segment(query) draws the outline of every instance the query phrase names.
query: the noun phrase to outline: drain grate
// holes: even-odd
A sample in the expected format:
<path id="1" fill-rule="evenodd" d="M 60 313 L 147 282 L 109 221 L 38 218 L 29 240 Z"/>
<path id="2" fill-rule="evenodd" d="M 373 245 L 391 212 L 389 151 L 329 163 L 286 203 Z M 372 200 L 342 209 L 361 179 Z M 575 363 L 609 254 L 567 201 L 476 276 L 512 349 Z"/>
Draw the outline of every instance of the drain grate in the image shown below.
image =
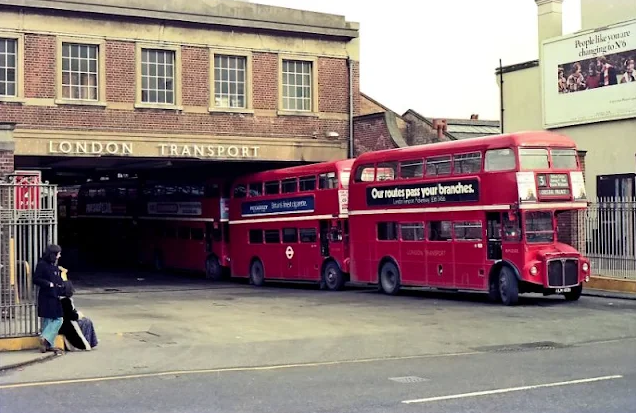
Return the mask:
<path id="1" fill-rule="evenodd" d="M 530 351 L 553 350 L 567 348 L 572 346 L 560 343 L 545 341 L 547 342 L 536 342 L 516 344 L 489 346 L 474 348 L 474 350 L 482 352 L 513 352 Z"/>
<path id="2" fill-rule="evenodd" d="M 389 378 L 389 380 L 399 383 L 403 384 L 416 383 L 424 382 L 428 381 L 428 379 L 416 376 L 406 376 L 404 377 L 397 377 Z"/>

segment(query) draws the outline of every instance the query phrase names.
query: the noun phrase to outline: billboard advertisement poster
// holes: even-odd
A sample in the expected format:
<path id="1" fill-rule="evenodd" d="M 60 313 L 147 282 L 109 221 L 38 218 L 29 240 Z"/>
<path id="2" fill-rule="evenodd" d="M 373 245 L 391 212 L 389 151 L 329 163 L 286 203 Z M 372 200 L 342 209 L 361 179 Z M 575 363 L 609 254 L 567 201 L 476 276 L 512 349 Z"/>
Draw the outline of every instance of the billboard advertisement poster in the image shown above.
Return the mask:
<path id="1" fill-rule="evenodd" d="M 582 124 L 636 117 L 636 71 L 635 67 L 636 51 L 636 19 L 600 29 L 585 31 L 543 42 L 542 49 L 541 64 L 543 95 L 543 124 L 546 129 Z"/>

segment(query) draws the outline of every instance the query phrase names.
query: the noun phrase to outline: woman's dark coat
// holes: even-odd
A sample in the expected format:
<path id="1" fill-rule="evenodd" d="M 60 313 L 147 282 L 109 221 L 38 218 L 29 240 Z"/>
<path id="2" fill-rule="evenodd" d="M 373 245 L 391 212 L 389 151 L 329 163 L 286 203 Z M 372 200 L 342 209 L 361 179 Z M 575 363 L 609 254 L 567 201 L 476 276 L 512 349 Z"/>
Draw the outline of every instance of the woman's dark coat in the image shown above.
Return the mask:
<path id="1" fill-rule="evenodd" d="M 43 259 L 38 262 L 33 279 L 33 283 L 40 287 L 38 295 L 38 317 L 53 319 L 63 317 L 63 309 L 59 297 L 64 296 L 65 292 L 64 281 L 61 279 L 59 267 Z M 53 282 L 53 288 L 49 285 Z"/>

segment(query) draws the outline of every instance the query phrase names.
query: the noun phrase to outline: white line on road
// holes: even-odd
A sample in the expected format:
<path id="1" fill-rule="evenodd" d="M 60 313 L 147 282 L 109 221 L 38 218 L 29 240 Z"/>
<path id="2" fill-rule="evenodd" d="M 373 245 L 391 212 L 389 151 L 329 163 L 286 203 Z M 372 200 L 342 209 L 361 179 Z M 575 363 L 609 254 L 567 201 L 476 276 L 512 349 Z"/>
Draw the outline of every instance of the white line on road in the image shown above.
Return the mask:
<path id="1" fill-rule="evenodd" d="M 581 384 L 602 381 L 624 378 L 622 375 L 613 375 L 611 376 L 606 376 L 593 378 L 583 379 L 561 382 L 543 384 L 526 386 L 500 389 L 451 395 L 426 398 L 402 401 L 402 403 L 406 404 L 423 403 L 456 399 L 466 398 L 498 394 L 543 388 L 563 386 Z"/>

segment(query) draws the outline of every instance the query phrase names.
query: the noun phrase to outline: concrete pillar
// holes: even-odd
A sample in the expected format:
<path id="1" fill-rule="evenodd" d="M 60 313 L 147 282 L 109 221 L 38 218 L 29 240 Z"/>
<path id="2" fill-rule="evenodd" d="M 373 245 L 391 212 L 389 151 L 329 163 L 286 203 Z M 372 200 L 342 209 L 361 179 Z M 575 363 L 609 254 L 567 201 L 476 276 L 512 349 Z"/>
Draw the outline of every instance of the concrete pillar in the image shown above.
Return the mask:
<path id="1" fill-rule="evenodd" d="M 563 0 L 535 0 L 538 10 L 538 33 L 539 51 L 541 50 L 542 42 L 545 40 L 556 37 L 562 36 L 563 32 L 562 27 L 562 6 Z"/>
<path id="2" fill-rule="evenodd" d="M 2 179 L 14 171 L 14 159 L 15 143 L 13 134 L 15 127 L 15 123 L 0 123 L 0 179 Z"/>

